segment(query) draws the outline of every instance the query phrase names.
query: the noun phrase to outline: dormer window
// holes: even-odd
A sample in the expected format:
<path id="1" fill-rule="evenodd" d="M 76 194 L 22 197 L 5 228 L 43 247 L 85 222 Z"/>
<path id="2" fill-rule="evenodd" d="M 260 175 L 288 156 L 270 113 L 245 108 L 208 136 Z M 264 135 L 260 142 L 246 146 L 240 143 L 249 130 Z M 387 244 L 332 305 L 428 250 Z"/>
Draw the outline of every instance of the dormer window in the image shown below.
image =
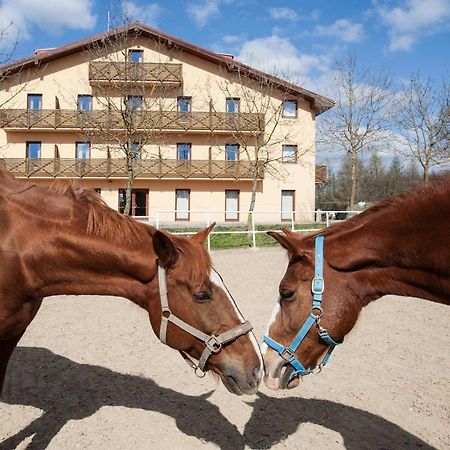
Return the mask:
<path id="1" fill-rule="evenodd" d="M 288 118 L 296 118 L 297 116 L 297 101 L 293 100 L 284 100 L 283 103 L 283 117 Z"/>
<path id="2" fill-rule="evenodd" d="M 143 61 L 143 50 L 139 50 L 131 49 L 133 50 L 129 50 L 129 55 L 128 53 L 129 58 L 129 62 L 134 63 L 142 63 Z"/>

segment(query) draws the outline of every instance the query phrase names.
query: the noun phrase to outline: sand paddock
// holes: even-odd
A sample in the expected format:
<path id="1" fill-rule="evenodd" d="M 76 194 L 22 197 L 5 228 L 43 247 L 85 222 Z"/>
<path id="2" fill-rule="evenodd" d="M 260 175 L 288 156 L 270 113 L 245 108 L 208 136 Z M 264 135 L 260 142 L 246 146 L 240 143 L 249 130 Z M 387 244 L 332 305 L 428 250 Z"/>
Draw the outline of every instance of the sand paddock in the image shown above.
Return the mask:
<path id="1" fill-rule="evenodd" d="M 189 448 L 220 448 L 233 449 L 292 448 L 349 449 L 450 448 L 450 332 L 448 307 L 413 298 L 385 297 L 365 309 L 354 331 L 335 352 L 328 366 L 320 375 L 307 377 L 296 390 L 272 392 L 263 386 L 257 396 L 235 397 L 210 378 L 198 380 L 177 353 L 159 343 L 149 326 L 146 313 L 124 299 L 101 297 L 67 297 L 48 298 L 14 354 L 8 372 L 3 400 L 0 404 L 0 449 L 27 448 L 33 449 L 92 448 L 112 449 Z M 254 325 L 260 339 L 273 308 L 278 284 L 286 264 L 284 252 L 278 248 L 255 251 L 247 250 L 213 252 L 214 263 L 247 317 Z"/>

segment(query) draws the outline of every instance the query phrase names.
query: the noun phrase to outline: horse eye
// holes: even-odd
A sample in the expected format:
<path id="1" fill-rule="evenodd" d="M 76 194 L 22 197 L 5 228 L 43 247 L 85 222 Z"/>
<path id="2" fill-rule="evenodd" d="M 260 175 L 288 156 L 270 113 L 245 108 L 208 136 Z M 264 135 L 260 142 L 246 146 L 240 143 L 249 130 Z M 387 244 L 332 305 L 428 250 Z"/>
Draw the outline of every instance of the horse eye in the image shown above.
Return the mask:
<path id="1" fill-rule="evenodd" d="M 280 287 L 279 291 L 281 299 L 285 301 L 290 301 L 294 299 L 296 295 L 296 291 L 294 291 L 287 289 L 281 289 Z"/>
<path id="2" fill-rule="evenodd" d="M 196 301 L 200 302 L 204 302 L 211 299 L 210 295 L 208 292 L 204 291 L 199 291 L 201 292 L 194 293 L 193 296 Z"/>

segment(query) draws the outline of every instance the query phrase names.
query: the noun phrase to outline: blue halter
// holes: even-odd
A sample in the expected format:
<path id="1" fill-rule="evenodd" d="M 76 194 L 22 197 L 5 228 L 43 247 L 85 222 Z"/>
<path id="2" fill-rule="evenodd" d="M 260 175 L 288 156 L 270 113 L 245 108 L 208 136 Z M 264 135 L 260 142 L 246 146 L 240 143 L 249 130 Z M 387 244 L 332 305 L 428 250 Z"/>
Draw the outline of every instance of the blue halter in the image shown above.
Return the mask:
<path id="1" fill-rule="evenodd" d="M 297 375 L 306 376 L 314 371 L 305 368 L 295 356 L 296 351 L 305 338 L 312 326 L 316 324 L 319 336 L 329 347 L 319 366 L 319 370 L 326 365 L 336 345 L 341 343 L 334 340 L 320 324 L 320 321 L 323 314 L 321 307 L 324 289 L 323 268 L 323 256 L 324 236 L 318 235 L 315 240 L 315 275 L 312 281 L 311 287 L 312 295 L 312 308 L 310 314 L 289 346 L 284 346 L 266 335 L 263 340 L 268 346 L 274 350 L 289 364 L 296 370 L 291 374 L 290 379 Z"/>

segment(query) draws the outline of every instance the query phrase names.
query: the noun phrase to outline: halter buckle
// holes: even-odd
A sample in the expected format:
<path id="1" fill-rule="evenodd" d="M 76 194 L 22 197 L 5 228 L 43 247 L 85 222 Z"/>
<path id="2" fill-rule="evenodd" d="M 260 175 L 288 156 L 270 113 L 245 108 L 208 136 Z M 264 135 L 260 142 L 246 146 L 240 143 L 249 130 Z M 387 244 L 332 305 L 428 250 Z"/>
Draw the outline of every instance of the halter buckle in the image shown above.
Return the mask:
<path id="1" fill-rule="evenodd" d="M 320 277 L 314 277 L 312 280 L 311 286 L 311 290 L 314 295 L 318 295 L 323 294 L 324 290 L 324 278 L 319 276 Z"/>
<path id="2" fill-rule="evenodd" d="M 280 355 L 284 360 L 288 362 L 294 358 L 295 356 L 295 352 L 291 349 L 289 347 L 285 347 L 281 353 L 280 354 Z"/>
<path id="3" fill-rule="evenodd" d="M 217 353 L 221 350 L 222 346 L 222 344 L 220 343 L 215 335 L 210 335 L 205 342 L 206 347 L 213 353 Z"/>

